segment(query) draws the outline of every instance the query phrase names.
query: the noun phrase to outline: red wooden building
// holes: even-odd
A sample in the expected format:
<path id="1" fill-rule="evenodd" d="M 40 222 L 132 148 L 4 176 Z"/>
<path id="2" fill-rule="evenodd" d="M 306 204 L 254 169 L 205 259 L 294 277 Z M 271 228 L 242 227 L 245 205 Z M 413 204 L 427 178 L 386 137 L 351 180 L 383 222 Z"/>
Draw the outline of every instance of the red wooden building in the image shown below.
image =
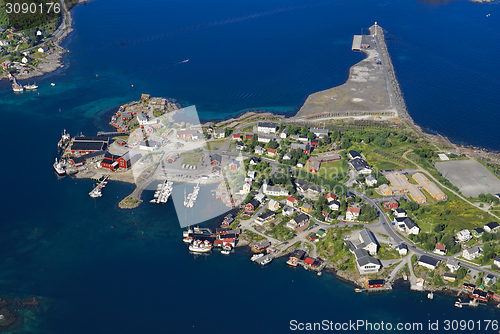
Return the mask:
<path id="1" fill-rule="evenodd" d="M 384 286 L 385 281 L 382 279 L 378 279 L 380 280 L 368 280 L 367 285 L 368 288 L 380 288 Z"/>
<path id="2" fill-rule="evenodd" d="M 388 210 L 390 210 L 398 208 L 399 204 L 398 202 L 393 199 L 390 200 L 385 202 L 384 203 L 384 208 Z"/>

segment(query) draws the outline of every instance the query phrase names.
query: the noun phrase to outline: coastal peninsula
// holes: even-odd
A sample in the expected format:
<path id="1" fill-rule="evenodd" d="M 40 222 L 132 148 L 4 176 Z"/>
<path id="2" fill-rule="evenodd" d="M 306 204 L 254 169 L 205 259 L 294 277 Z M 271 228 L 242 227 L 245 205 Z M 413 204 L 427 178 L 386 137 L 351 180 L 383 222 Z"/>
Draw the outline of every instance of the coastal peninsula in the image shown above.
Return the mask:
<path id="1" fill-rule="evenodd" d="M 301 266 L 320 275 L 325 270 L 331 270 L 339 277 L 354 284 L 360 289 L 390 291 L 395 280 L 401 278 L 415 291 L 446 291 L 470 298 L 472 303 L 498 301 L 500 249 L 495 240 L 500 239 L 498 220 L 500 185 L 500 167 L 489 160 L 474 157 L 476 152 L 452 144 L 444 138 L 423 133 L 409 117 L 384 40 L 383 29 L 376 24 L 370 28 L 370 36 L 355 36 L 352 49 L 366 52 L 367 58 L 351 68 L 349 79 L 344 85 L 311 95 L 295 117 L 287 118 L 271 114 L 250 113 L 226 121 L 201 124 L 181 116 L 185 110 L 171 101 L 143 94 L 139 100 L 120 107 L 110 120 L 116 132 L 102 133 L 95 137 L 61 137 L 64 162 L 54 168 L 80 177 L 113 178 L 136 183 L 136 189 L 123 203 L 122 208 L 142 205 L 141 193 L 148 185 L 156 183 L 155 197 L 147 200 L 156 204 L 166 203 L 172 193 L 168 181 L 197 184 L 192 193 L 184 194 L 184 207 L 199 209 L 196 197 L 201 186 L 219 183 L 213 201 L 222 201 L 232 213 L 224 218 L 214 234 L 210 229 L 190 229 L 184 233 L 184 240 L 192 252 L 209 252 L 217 246 L 228 252 L 237 246 L 248 245 L 258 256 L 252 260 L 266 266 L 276 257 L 287 256 L 289 266 Z M 488 175 L 488 185 L 494 193 L 484 193 L 480 183 L 468 170 L 471 164 L 483 165 Z M 463 186 L 470 190 L 466 195 Z"/>

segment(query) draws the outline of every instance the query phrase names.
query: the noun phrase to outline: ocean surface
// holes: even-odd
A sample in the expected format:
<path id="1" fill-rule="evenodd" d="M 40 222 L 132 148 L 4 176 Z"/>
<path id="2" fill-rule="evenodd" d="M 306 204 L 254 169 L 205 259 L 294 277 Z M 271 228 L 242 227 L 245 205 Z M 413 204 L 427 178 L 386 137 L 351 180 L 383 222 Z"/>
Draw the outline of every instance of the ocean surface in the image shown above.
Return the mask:
<path id="1" fill-rule="evenodd" d="M 476 4 L 465 1 L 307 1 L 303 0 L 251 1 L 131 1 L 97 0 L 73 9 L 74 31 L 63 43 L 71 52 L 65 56 L 65 67 L 36 80 L 39 90 L 15 95 L 6 81 L 0 82 L 0 114 L 3 124 L 0 137 L 3 150 L 0 170 L 2 177 L 0 239 L 0 298 L 39 297 L 44 304 L 36 310 L 21 311 L 24 320 L 15 333 L 190 333 L 202 332 L 277 333 L 289 331 L 289 321 L 312 322 L 323 321 L 422 322 L 425 329 L 429 321 L 460 320 L 498 319 L 498 312 L 489 308 L 455 309 L 452 297 L 438 296 L 432 301 L 405 288 L 374 296 L 354 293 L 352 287 L 327 274 L 319 277 L 302 269 L 289 269 L 281 259 L 262 269 L 248 260 L 250 256 L 243 248 L 230 255 L 193 256 L 187 252 L 172 202 L 162 205 L 150 205 L 151 191 L 144 194 L 145 203 L 135 210 L 118 210 L 117 203 L 133 189 L 133 185 L 112 182 L 104 189 L 102 198 L 92 199 L 87 195 L 93 186 L 92 180 L 58 179 L 51 168 L 62 130 L 90 135 L 100 130 L 109 130 L 109 116 L 119 105 L 139 98 L 141 93 L 174 98 L 184 105 L 196 105 L 201 120 L 224 119 L 248 109 L 267 110 L 293 115 L 311 93 L 344 83 L 350 67 L 365 57 L 350 51 L 352 37 L 377 21 L 387 32 L 387 43 L 409 111 L 415 122 L 429 131 L 440 133 L 455 141 L 498 150 L 497 129 L 499 122 L 500 68 L 497 64 L 499 49 L 500 4 Z M 210 227 L 221 221 L 215 218 L 205 224 Z"/>

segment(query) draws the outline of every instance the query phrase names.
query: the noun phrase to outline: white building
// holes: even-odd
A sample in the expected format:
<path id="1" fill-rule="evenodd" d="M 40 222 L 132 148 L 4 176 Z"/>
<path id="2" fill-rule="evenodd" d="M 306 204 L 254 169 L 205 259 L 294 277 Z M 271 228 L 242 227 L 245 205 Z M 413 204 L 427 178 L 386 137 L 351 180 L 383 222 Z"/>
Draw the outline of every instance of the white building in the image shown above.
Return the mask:
<path id="1" fill-rule="evenodd" d="M 358 240 L 362 243 L 356 246 L 357 249 L 363 249 L 370 253 L 370 255 L 374 255 L 377 254 L 378 246 L 377 241 L 375 237 L 372 232 L 366 229 L 363 229 L 359 234 Z"/>
<path id="2" fill-rule="evenodd" d="M 287 133 L 288 131 L 286 127 L 281 133 L 280 136 L 280 138 L 284 139 L 287 138 Z"/>
<path id="3" fill-rule="evenodd" d="M 146 114 L 142 113 L 138 113 L 137 116 L 138 123 L 141 125 L 151 125 L 158 124 L 158 119 L 154 118 L 152 118 L 150 119 Z"/>
<path id="4" fill-rule="evenodd" d="M 472 236 L 469 230 L 468 229 L 464 229 L 464 230 L 459 231 L 456 236 L 457 242 L 461 243 L 469 241 L 472 237 Z"/>
<path id="5" fill-rule="evenodd" d="M 403 218 L 395 218 L 395 221 L 399 230 L 407 233 L 408 234 L 413 234 L 417 235 L 418 234 L 420 230 L 416 223 L 410 218 L 408 217 Z"/>
<path id="6" fill-rule="evenodd" d="M 418 260 L 418 264 L 423 266 L 431 270 L 433 270 L 439 265 L 440 261 L 440 260 L 437 259 L 430 256 L 424 255 L 422 255 Z"/>
<path id="7" fill-rule="evenodd" d="M 497 232 L 499 230 L 499 226 L 500 226 L 497 222 L 491 222 L 485 225 L 484 224 L 484 229 L 486 232 L 493 233 Z"/>
<path id="8" fill-rule="evenodd" d="M 294 209 L 291 207 L 286 205 L 286 207 L 285 205 L 282 211 L 282 214 L 285 216 L 292 216 L 294 212 Z"/>
<path id="9" fill-rule="evenodd" d="M 256 146 L 255 149 L 255 153 L 261 155 L 263 155 L 265 153 L 266 149 L 264 149 L 264 148 L 260 146 Z"/>
<path id="10" fill-rule="evenodd" d="M 377 180 L 374 176 L 370 175 L 368 175 L 365 180 L 366 184 L 369 186 L 373 186 L 377 184 Z"/>
<path id="11" fill-rule="evenodd" d="M 406 216 L 406 212 L 405 210 L 400 208 L 396 208 L 395 210 L 394 208 L 394 216 L 400 218 L 406 217 L 407 215 Z"/>
<path id="12" fill-rule="evenodd" d="M 360 212 L 360 208 L 358 208 L 348 207 L 347 209 L 346 216 L 346 220 L 351 221 L 355 221 L 358 217 Z"/>
<path id="13" fill-rule="evenodd" d="M 354 254 L 356 259 L 357 268 L 360 274 L 364 274 L 375 273 L 379 271 L 381 267 L 381 264 L 379 260 L 374 258 L 369 255 L 368 254 L 366 250 L 358 248 L 353 251 Z"/>
<path id="14" fill-rule="evenodd" d="M 280 203 L 273 199 L 271 199 L 268 204 L 268 206 L 269 210 L 274 211 L 276 211 L 280 209 Z"/>
<path id="15" fill-rule="evenodd" d="M 274 135 L 266 134 L 258 134 L 258 142 L 264 143 L 268 143 L 275 138 Z"/>
<path id="16" fill-rule="evenodd" d="M 213 132 L 213 137 L 217 139 L 218 138 L 224 138 L 225 136 L 225 129 L 215 129 Z"/>
<path id="17" fill-rule="evenodd" d="M 450 270 L 452 273 L 456 271 L 460 268 L 460 262 L 454 258 L 449 258 L 446 265 Z"/>
<path id="18" fill-rule="evenodd" d="M 283 160 L 291 160 L 292 156 L 290 153 L 286 153 L 283 157 Z"/>
<path id="19" fill-rule="evenodd" d="M 339 210 L 340 206 L 340 202 L 336 200 L 332 200 L 328 205 L 329 209 L 333 210 L 334 211 Z"/>
<path id="20" fill-rule="evenodd" d="M 500 257 L 496 256 L 494 259 L 494 264 L 499 267 L 500 267 Z"/>
<path id="21" fill-rule="evenodd" d="M 463 250 L 462 255 L 465 258 L 469 260 L 472 260 L 480 256 L 481 256 L 481 251 L 480 247 L 476 246 L 475 246 L 468 249 Z"/>
<path id="22" fill-rule="evenodd" d="M 314 133 L 316 137 L 321 138 L 327 137 L 329 133 L 327 129 L 310 128 L 310 132 Z"/>
<path id="23" fill-rule="evenodd" d="M 276 133 L 277 129 L 277 127 L 276 123 L 266 122 L 258 122 L 258 127 L 257 131 L 259 132 L 268 133 Z"/>
<path id="24" fill-rule="evenodd" d="M 265 182 L 264 181 L 263 188 L 263 193 L 269 196 L 269 195 L 274 196 L 288 196 L 289 192 L 285 189 L 277 186 L 270 186 Z"/>
<path id="25" fill-rule="evenodd" d="M 396 245 L 395 250 L 399 252 L 399 254 L 403 256 L 407 255 L 408 251 L 408 249 L 406 245 L 405 244 L 401 244 L 397 246 Z"/>

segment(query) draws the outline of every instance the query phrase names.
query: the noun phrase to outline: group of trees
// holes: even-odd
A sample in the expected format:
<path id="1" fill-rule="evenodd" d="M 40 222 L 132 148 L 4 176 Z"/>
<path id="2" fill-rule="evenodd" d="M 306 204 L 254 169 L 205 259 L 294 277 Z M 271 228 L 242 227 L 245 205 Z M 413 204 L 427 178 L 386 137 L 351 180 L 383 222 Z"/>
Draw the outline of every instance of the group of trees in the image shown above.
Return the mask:
<path id="1" fill-rule="evenodd" d="M 358 216 L 358 220 L 360 221 L 367 222 L 371 222 L 377 219 L 378 215 L 376 209 L 372 207 L 373 206 L 367 204 L 363 204 L 360 209 L 360 215 Z"/>
<path id="2" fill-rule="evenodd" d="M 480 201 L 486 203 L 492 203 L 496 205 L 499 204 L 500 200 L 495 196 L 491 194 L 484 194 L 482 193 L 478 195 L 479 202 Z"/>

